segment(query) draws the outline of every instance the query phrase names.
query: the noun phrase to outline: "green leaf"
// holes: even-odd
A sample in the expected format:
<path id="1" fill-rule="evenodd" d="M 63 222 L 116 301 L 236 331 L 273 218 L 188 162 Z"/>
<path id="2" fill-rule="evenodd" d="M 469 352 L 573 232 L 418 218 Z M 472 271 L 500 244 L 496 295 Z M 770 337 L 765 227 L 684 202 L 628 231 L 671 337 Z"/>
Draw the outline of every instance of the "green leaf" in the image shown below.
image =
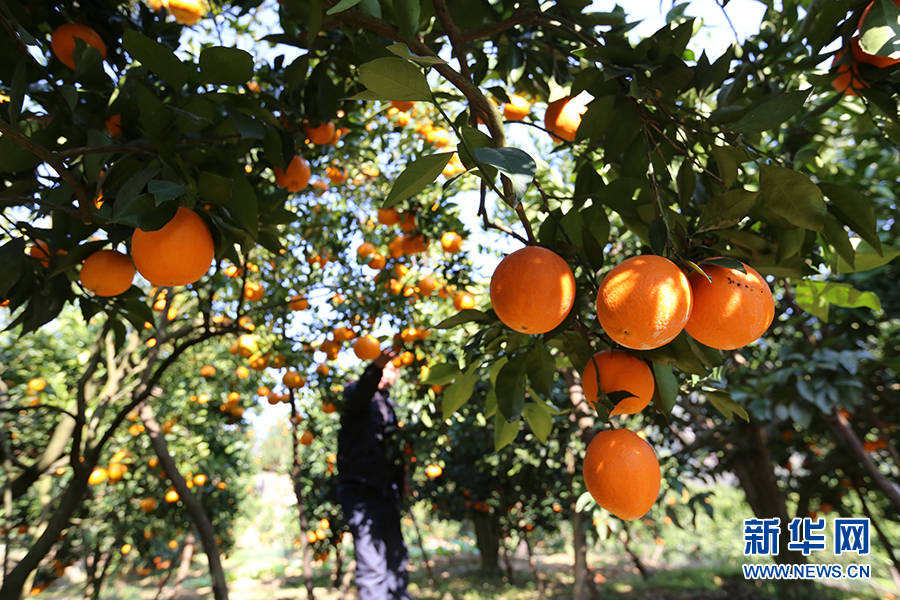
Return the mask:
<path id="1" fill-rule="evenodd" d="M 555 374 L 556 370 L 555 361 L 546 345 L 541 343 L 537 343 L 532 348 L 525 356 L 528 379 L 536 392 L 544 396 L 550 396 L 552 393 Z"/>
<path id="2" fill-rule="evenodd" d="M 511 181 L 515 197 L 515 204 L 521 200 L 533 181 L 536 168 L 536 163 L 530 155 L 520 149 L 511 147 L 498 148 L 482 147 L 474 150 L 474 154 L 477 161 L 495 167 Z"/>
<path id="3" fill-rule="evenodd" d="M 710 151 L 716 163 L 718 175 L 722 179 L 723 187 L 727 190 L 737 178 L 739 165 L 742 161 L 739 151 L 729 146 L 713 146 Z"/>
<path id="4" fill-rule="evenodd" d="M 725 257 L 715 257 L 717 258 L 705 259 L 699 264 L 709 264 L 731 269 L 737 270 L 743 273 L 747 273 L 743 263 L 735 258 Z"/>
<path id="5" fill-rule="evenodd" d="M 134 30 L 126 28 L 123 35 L 123 45 L 131 56 L 174 88 L 182 88 L 187 82 L 189 74 L 188 67 L 180 61 L 170 49 L 162 44 Z"/>
<path id="6" fill-rule="evenodd" d="M 457 365 L 449 363 L 437 363 L 429 368 L 428 377 L 422 383 L 430 385 L 446 385 L 462 374 Z"/>
<path id="7" fill-rule="evenodd" d="M 358 4 L 363 0 L 341 0 L 328 10 L 326 12 L 327 15 L 333 15 L 350 9 Z"/>
<path id="8" fill-rule="evenodd" d="M 157 204 L 174 200 L 182 196 L 188 192 L 190 188 L 187 186 L 176 182 L 163 180 L 150 180 L 147 185 L 147 191 L 154 195 Z"/>
<path id="9" fill-rule="evenodd" d="M 394 15 L 402 38 L 406 40 L 414 40 L 418 31 L 420 15 L 421 11 L 420 0 L 393 0 Z"/>
<path id="10" fill-rule="evenodd" d="M 518 419 L 522 414 L 525 401 L 526 375 L 526 361 L 520 357 L 513 357 L 499 371 L 495 386 L 497 390 L 498 407 L 502 415 L 509 420 Z"/>
<path id="11" fill-rule="evenodd" d="M 441 153 L 420 157 L 408 165 L 396 179 L 383 207 L 391 207 L 417 194 L 435 181 L 449 161 L 453 153 Z"/>
<path id="12" fill-rule="evenodd" d="M 112 222 L 148 230 L 156 230 L 160 228 L 173 218 L 178 206 L 173 201 L 158 206 L 153 196 L 149 193 L 135 196 L 124 202 L 118 199 L 113 203 L 112 214 L 110 218 Z"/>
<path id="13" fill-rule="evenodd" d="M 442 405 L 442 414 L 444 419 L 448 418 L 467 402 L 471 398 L 475 383 L 478 381 L 478 376 L 476 371 L 472 370 L 458 376 L 453 383 L 443 390 Z"/>
<path id="14" fill-rule="evenodd" d="M 654 396 L 654 402 L 658 410 L 667 416 L 670 414 L 677 398 L 679 387 L 678 381 L 670 366 L 658 363 L 651 363 L 652 368 L 656 384 L 656 388 Z"/>
<path id="15" fill-rule="evenodd" d="M 220 203 L 227 209 L 235 223 L 255 239 L 258 233 L 259 223 L 259 211 L 258 200 L 255 189 L 248 178 L 242 173 L 238 172 L 233 179 L 234 185 L 232 192 L 227 199 L 223 198 Z"/>
<path id="16" fill-rule="evenodd" d="M 839 283 L 820 281 L 802 280 L 797 285 L 795 295 L 797 304 L 806 311 L 824 321 L 828 321 L 828 312 L 831 305 L 849 308 L 867 307 L 877 313 L 882 313 L 882 308 L 878 296 L 872 292 L 858 290 L 848 283 Z"/>
<path id="17" fill-rule="evenodd" d="M 837 218 L 830 214 L 828 214 L 825 221 L 825 225 L 823 233 L 825 239 L 828 243 L 846 263 L 853 266 L 855 262 L 855 252 L 850 242 L 849 237 L 847 232 Z"/>
<path id="18" fill-rule="evenodd" d="M 552 415 L 548 412 L 543 404 L 530 402 L 523 408 L 523 414 L 527 423 L 534 434 L 542 443 L 546 443 L 549 435 L 552 429 L 553 421 Z"/>
<path id="19" fill-rule="evenodd" d="M 807 176 L 790 169 L 774 166 L 760 165 L 760 205 L 796 226 L 817 231 L 823 231 L 827 209 L 822 192 Z"/>
<path id="20" fill-rule="evenodd" d="M 875 251 L 871 246 L 864 241 L 860 241 L 856 238 L 858 243 L 855 248 L 855 259 L 853 267 L 839 257 L 837 272 L 842 274 L 846 273 L 861 272 L 877 268 L 889 263 L 900 255 L 900 248 L 894 247 L 883 247 L 880 252 Z"/>
<path id="21" fill-rule="evenodd" d="M 468 322 L 478 322 L 483 323 L 490 322 L 491 318 L 485 313 L 476 309 L 464 309 L 453 315 L 443 320 L 434 326 L 434 328 L 441 329 L 449 329 Z"/>
<path id="22" fill-rule="evenodd" d="M 693 170 L 691 159 L 685 158 L 680 166 L 676 178 L 679 198 L 682 206 L 690 206 L 696 183 L 696 175 Z"/>
<path id="23" fill-rule="evenodd" d="M 730 128 L 747 133 L 753 133 L 773 130 L 802 110 L 804 104 L 812 89 L 812 87 L 806 90 L 782 93 L 757 104 L 735 122 L 731 124 Z"/>
<path id="24" fill-rule="evenodd" d="M 494 417 L 494 446 L 495 452 L 500 450 L 511 443 L 516 439 L 520 426 L 521 421 L 517 419 L 511 422 L 507 421 L 499 412 Z"/>
<path id="25" fill-rule="evenodd" d="M 745 409 L 734 401 L 728 393 L 723 391 L 711 391 L 705 392 L 705 396 L 722 415 L 729 420 L 734 421 L 737 415 L 747 422 L 749 422 L 749 416 Z"/>
<path id="26" fill-rule="evenodd" d="M 485 147 L 493 147 L 494 143 L 492 138 L 476 128 L 469 125 L 463 125 L 460 129 L 463 144 L 457 148 L 462 164 L 469 170 L 477 168 L 486 180 L 490 182 L 494 181 L 497 173 L 496 169 L 487 165 L 477 163 L 475 158 L 470 152 L 475 152 L 478 148 Z"/>
<path id="27" fill-rule="evenodd" d="M 400 57 L 417 63 L 422 65 L 429 66 L 441 64 L 447 64 L 444 60 L 436 56 L 421 56 L 413 54 L 409 49 L 407 45 L 401 42 L 397 42 L 388 46 L 387 45 L 387 50 Z"/>
<path id="28" fill-rule="evenodd" d="M 201 53 L 199 60 L 200 71 L 207 83 L 226 85 L 239 85 L 251 79 L 253 75 L 253 56 L 246 51 L 236 48 L 215 46 L 204 49 Z"/>
<path id="29" fill-rule="evenodd" d="M 758 193 L 739 188 L 727 191 L 721 194 L 712 197 L 702 209 L 698 223 L 698 232 L 729 228 L 737 224 L 750 213 L 757 201 Z"/>
<path id="30" fill-rule="evenodd" d="M 853 231 L 872 246 L 880 254 L 881 252 L 881 242 L 877 234 L 877 222 L 874 211 L 874 204 L 862 194 L 852 188 L 830 183 L 820 183 L 819 186 L 831 203 L 831 207 L 839 219 Z"/>
<path id="31" fill-rule="evenodd" d="M 409 61 L 399 58 L 386 57 L 377 59 L 363 64 L 359 68 L 359 78 L 363 85 L 371 92 L 377 95 L 378 99 L 404 101 L 432 101 L 431 91 L 426 78 L 421 69 Z"/>

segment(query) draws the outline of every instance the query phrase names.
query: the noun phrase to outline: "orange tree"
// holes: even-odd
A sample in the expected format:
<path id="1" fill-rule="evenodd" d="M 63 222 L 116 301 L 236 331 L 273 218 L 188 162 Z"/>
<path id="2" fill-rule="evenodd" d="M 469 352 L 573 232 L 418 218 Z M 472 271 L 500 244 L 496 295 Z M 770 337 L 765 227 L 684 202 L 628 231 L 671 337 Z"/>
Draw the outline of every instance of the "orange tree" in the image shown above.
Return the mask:
<path id="1" fill-rule="evenodd" d="M 720 267 L 722 276 L 763 291 L 754 271 L 780 281 L 800 281 L 824 267 L 857 263 L 860 239 L 881 256 L 874 217 L 856 185 L 817 152 L 835 118 L 871 123 L 858 137 L 878 146 L 897 138 L 896 69 L 891 65 L 896 7 L 888 2 L 848 2 L 802 14 L 799 0 L 767 11 L 760 33 L 715 60 L 688 48 L 696 23 L 677 8 L 656 34 L 632 43 L 625 12 L 589 13 L 583 0 L 550 4 L 343 1 L 322 3 L 292 0 L 278 5 L 279 26 L 266 40 L 300 48 L 299 58 L 259 56 L 191 34 L 217 23 L 243 36 L 258 2 L 168 4 L 171 15 L 154 4 L 103 2 L 49 7 L 14 5 L 3 12 L 1 83 L 8 115 L 1 119 L 4 276 L 0 293 L 12 311 L 11 326 L 26 334 L 53 319 L 68 301 L 78 302 L 87 317 L 102 310 L 120 340 L 142 329 L 147 305 L 139 285 L 107 301 L 92 294 L 118 290 L 127 271 L 124 254 L 110 258 L 109 278 L 78 277 L 78 265 L 101 248 L 125 248 L 144 277 L 161 285 L 183 284 L 200 276 L 212 257 L 238 285 L 211 278 L 189 288 L 206 307 L 185 343 L 247 327 L 240 303 L 229 315 L 237 323 L 212 322 L 214 285 L 271 309 L 258 338 L 235 346 L 259 367 L 306 366 L 311 343 L 336 356 L 334 328 L 329 339 L 292 339 L 285 313 L 307 286 L 338 277 L 332 300 L 354 324 L 390 311 L 390 323 L 414 325 L 408 344 L 427 328 L 409 300 L 434 285 L 426 275 L 406 283 L 384 271 L 374 249 L 356 251 L 399 298 L 372 306 L 382 313 L 366 312 L 353 287 L 356 271 L 329 270 L 329 257 L 344 251 L 358 220 L 339 192 L 319 201 L 310 174 L 344 186 L 349 165 L 330 163 L 338 148 L 366 148 L 390 192 L 367 198 L 369 210 L 403 230 L 381 256 L 416 254 L 458 225 L 437 200 L 465 186 L 481 189 L 477 212 L 484 227 L 559 256 L 552 271 L 537 268 L 532 289 L 512 269 L 491 292 L 497 311 L 472 309 L 468 297 L 456 300 L 461 312 L 441 325 L 467 329 L 468 343 L 433 365 L 424 382 L 443 385 L 440 416 L 448 417 L 470 400 L 476 381 L 491 382 L 484 396 L 498 450 L 517 438 L 523 416 L 530 427 L 554 422 L 557 362 L 583 445 L 590 443 L 595 426 L 588 403 L 603 421 L 614 406 L 639 394 L 605 387 L 586 403 L 578 383 L 594 352 L 623 345 L 652 368 L 655 409 L 668 416 L 680 390 L 703 392 L 726 354 L 702 345 L 703 335 L 686 322 L 693 297 L 685 272 L 700 286 Z M 414 126 L 426 138 L 407 165 L 377 163 L 383 140 L 372 132 L 358 98 L 420 104 L 393 106 L 391 127 L 406 128 L 414 108 L 431 120 Z M 646 293 L 628 297 L 603 270 L 612 264 L 631 277 L 635 254 L 657 254 L 651 276 L 661 278 L 671 301 L 656 302 Z M 68 521 L 62 512 L 3 585 L 18 593 Z M 192 207 L 193 237 L 164 244 L 152 233 Z M 552 131 L 529 152 L 510 146 L 513 128 Z M 101 449 L 96 446 L 77 470 L 70 496 L 80 500 Z M 852 50 L 836 60 L 833 74 L 817 73 L 816 66 L 834 54 L 822 49 L 836 39 Z M 721 384 L 714 405 L 733 415 L 736 404 Z M 160 262 L 181 257 L 198 268 L 190 276 Z M 297 279 L 277 266 L 294 264 L 302 250 L 308 261 Z M 522 104 L 511 92 L 531 98 L 538 108 L 521 122 Z M 176 345 L 158 364 L 167 368 L 188 348 Z M 533 311 L 556 313 L 554 320 L 519 320 Z M 259 288 L 260 278 L 279 272 L 278 285 Z M 836 94 L 831 81 L 848 72 L 852 77 Z M 750 341 L 764 332 L 767 317 L 741 341 Z M 490 96 L 509 104 L 505 123 Z M 428 187 L 449 166 L 447 185 Z M 591 101 L 558 101 L 585 91 Z M 656 324 L 634 339 L 646 316 Z M 828 294 L 831 304 L 849 303 L 846 295 Z M 735 345 L 707 340 L 731 354 Z M 361 165 L 359 186 L 372 177 Z M 183 34 L 196 42 L 179 48 Z M 175 338 L 157 337 L 158 348 Z"/>

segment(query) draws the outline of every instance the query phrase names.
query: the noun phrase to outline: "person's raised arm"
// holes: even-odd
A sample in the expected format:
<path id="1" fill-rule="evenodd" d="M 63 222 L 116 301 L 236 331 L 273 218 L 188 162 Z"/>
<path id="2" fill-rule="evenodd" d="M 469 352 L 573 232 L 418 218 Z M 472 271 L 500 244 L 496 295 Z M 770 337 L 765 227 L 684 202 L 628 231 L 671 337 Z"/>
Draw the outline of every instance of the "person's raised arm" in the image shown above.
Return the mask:
<path id="1" fill-rule="evenodd" d="M 347 389 L 345 397 L 345 410 L 352 412 L 359 411 L 371 400 L 375 393 L 381 380 L 383 369 L 387 362 L 392 359 L 394 354 L 392 350 L 386 350 L 366 367 L 363 373 L 355 384 Z"/>

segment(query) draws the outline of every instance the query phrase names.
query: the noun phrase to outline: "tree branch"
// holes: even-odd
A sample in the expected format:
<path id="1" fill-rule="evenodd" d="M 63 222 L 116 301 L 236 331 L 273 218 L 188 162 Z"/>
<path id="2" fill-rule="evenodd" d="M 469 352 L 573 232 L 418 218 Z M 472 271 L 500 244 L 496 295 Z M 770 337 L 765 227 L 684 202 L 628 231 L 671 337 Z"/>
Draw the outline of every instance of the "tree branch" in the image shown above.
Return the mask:
<path id="1" fill-rule="evenodd" d="M 58 156 L 19 132 L 10 124 L 0 118 L 0 133 L 44 161 L 54 169 L 62 180 L 69 184 L 74 190 L 78 203 L 79 213 L 84 220 L 89 220 L 91 203 L 89 196 L 79 180 L 67 169 L 62 161 Z"/>

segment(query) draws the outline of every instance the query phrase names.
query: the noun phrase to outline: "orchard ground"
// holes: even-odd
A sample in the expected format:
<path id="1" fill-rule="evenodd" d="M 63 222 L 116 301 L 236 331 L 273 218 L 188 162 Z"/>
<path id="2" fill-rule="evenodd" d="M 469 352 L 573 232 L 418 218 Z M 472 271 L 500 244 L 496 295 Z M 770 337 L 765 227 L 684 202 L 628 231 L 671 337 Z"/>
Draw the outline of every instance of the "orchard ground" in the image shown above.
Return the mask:
<path id="1" fill-rule="evenodd" d="M 718 519 L 698 516 L 697 528 L 706 533 L 699 537 L 692 528 L 684 529 L 671 522 L 663 524 L 654 539 L 646 528 L 636 527 L 632 548 L 647 574 L 645 579 L 614 536 L 597 542 L 587 554 L 595 587 L 594 597 L 641 600 L 778 600 L 780 591 L 768 583 L 744 581 L 739 564 L 748 561 L 741 553 L 741 519 L 752 517 L 739 491 L 723 483 L 712 490 L 712 508 Z M 507 571 L 488 577 L 481 572 L 471 525 L 431 518 L 423 503 L 416 503 L 412 512 L 420 527 L 435 582 L 431 583 L 408 511 L 402 524 L 410 555 L 411 592 L 414 598 L 425 600 L 516 600 L 572 598 L 572 568 L 571 531 L 535 540 L 533 566 L 524 545 L 510 549 L 511 583 Z M 253 477 L 255 495 L 243 506 L 238 521 L 238 544 L 225 560 L 232 600 L 285 600 L 306 598 L 299 550 L 287 542 L 297 532 L 289 477 L 263 470 Z M 810 588 L 806 597 L 839 600 L 880 600 L 891 598 L 892 582 L 876 566 L 869 584 L 832 582 Z M 131 572 L 111 583 L 104 596 L 121 600 L 152 600 L 159 591 L 160 575 L 141 577 Z M 325 600 L 356 597 L 350 576 L 335 586 L 333 563 L 326 566 L 318 564 L 314 575 L 316 599 Z M 202 553 L 192 566 L 179 597 L 185 600 L 200 600 L 210 596 L 209 576 Z M 63 600 L 77 594 L 84 573 L 74 568 L 41 594 L 44 599 Z M 348 537 L 342 551 L 352 552 Z M 820 562 L 830 562 L 828 555 L 821 555 Z M 893 534 L 900 535 L 900 528 L 895 523 Z M 536 577 L 540 577 L 541 591 L 537 590 Z"/>

